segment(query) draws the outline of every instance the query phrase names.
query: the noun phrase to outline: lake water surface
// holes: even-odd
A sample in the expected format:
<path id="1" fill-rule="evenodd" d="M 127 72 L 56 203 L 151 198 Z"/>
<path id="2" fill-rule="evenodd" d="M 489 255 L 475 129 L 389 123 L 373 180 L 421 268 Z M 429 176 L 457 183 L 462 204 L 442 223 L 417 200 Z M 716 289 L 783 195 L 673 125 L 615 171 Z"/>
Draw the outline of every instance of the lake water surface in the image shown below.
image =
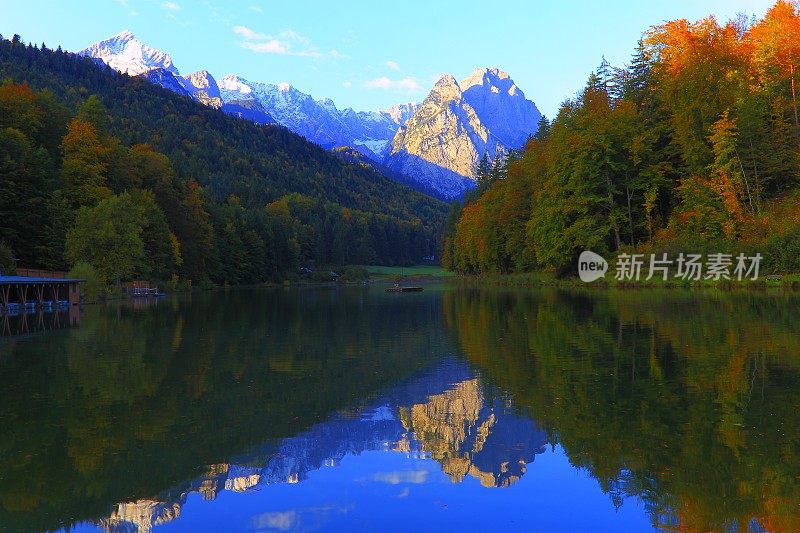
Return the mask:
<path id="1" fill-rule="evenodd" d="M 598 291 L 468 289 L 454 286 L 427 286 L 424 293 L 386 294 L 380 286 L 222 291 L 171 297 L 151 304 L 117 304 L 85 308 L 78 326 L 0 337 L 0 531 L 232 531 L 345 530 L 416 531 L 466 529 L 540 531 L 647 531 L 651 530 L 800 531 L 800 300 L 792 295 L 666 291 Z"/>

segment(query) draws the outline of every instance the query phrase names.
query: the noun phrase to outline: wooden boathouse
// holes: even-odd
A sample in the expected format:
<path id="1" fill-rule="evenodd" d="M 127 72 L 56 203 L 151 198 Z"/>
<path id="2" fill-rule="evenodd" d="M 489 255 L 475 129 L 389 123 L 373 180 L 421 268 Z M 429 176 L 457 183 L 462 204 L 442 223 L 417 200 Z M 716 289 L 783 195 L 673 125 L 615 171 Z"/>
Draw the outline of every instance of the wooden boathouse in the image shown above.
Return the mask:
<path id="1" fill-rule="evenodd" d="M 0 314 L 6 314 L 17 311 L 23 311 L 31 308 L 35 309 L 71 306 L 80 304 L 80 284 L 85 280 L 61 277 L 16 276 L 0 276 Z"/>

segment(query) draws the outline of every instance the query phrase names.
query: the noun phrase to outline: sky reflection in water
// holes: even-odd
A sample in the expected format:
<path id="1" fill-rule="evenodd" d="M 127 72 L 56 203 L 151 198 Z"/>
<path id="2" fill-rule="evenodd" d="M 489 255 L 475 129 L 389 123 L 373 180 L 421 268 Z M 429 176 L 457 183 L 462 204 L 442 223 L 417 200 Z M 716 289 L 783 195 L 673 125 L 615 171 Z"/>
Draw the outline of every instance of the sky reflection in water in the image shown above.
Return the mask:
<path id="1" fill-rule="evenodd" d="M 0 377 L 8 387 L 0 412 L 0 523 L 16 531 L 55 529 L 130 531 L 244 531 L 340 529 L 425 530 L 481 527 L 549 531 L 603 530 L 644 532 L 659 526 L 719 530 L 791 530 L 798 521 L 798 341 L 793 333 L 800 306 L 792 296 L 668 292 L 592 293 L 576 291 L 505 291 L 431 287 L 423 294 L 393 295 L 366 288 L 214 293 L 174 298 L 156 306 L 90 307 L 77 328 L 0 339 Z"/>

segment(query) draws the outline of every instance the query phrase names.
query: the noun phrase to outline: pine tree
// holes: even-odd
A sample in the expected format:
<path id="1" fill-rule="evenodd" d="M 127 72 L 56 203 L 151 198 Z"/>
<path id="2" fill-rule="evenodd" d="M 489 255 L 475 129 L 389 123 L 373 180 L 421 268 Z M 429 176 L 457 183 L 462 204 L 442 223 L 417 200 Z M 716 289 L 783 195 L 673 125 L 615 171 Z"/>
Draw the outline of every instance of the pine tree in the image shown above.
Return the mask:
<path id="1" fill-rule="evenodd" d="M 648 59 L 645 47 L 643 42 L 640 38 L 630 64 L 627 70 L 627 75 L 622 88 L 622 97 L 629 99 L 635 103 L 638 107 L 642 107 L 647 98 L 648 89 L 652 81 L 652 68 L 651 63 Z"/>
<path id="2" fill-rule="evenodd" d="M 489 176 L 489 183 L 490 185 L 500 180 L 504 180 L 507 176 L 507 157 L 502 153 L 498 152 L 492 162 L 492 165 Z"/>
<path id="3" fill-rule="evenodd" d="M 534 139 L 541 142 L 545 141 L 548 137 L 550 132 L 551 125 L 549 121 L 545 115 L 542 115 L 539 120 L 537 124 L 537 130 L 534 136 Z"/>
<path id="4" fill-rule="evenodd" d="M 612 77 L 612 68 L 610 64 L 603 55 L 602 60 L 595 73 L 596 77 L 596 89 L 601 90 L 607 93 L 609 92 L 609 87 Z"/>
<path id="5" fill-rule="evenodd" d="M 490 185 L 491 175 L 491 165 L 489 160 L 488 153 L 484 153 L 476 167 L 476 177 L 477 187 L 479 191 L 485 190 Z"/>

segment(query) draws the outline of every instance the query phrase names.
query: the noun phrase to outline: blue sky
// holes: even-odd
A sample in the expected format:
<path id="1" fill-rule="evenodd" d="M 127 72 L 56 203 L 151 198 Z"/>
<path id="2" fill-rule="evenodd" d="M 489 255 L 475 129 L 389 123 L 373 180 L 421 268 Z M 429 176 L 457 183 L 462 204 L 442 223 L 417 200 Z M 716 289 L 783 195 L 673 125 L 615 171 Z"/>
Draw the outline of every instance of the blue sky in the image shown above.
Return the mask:
<path id="1" fill-rule="evenodd" d="M 404 2 L 358 1 L 245 0 L 240 2 L 171 0 L 37 1 L 3 0 L 0 34 L 8 37 L 17 32 L 25 40 L 76 51 L 128 28 L 147 44 L 171 54 L 176 66 L 183 74 L 206 68 L 218 79 L 232 72 L 252 81 L 287 82 L 317 98 L 330 97 L 340 108 L 381 109 L 398 102 L 421 101 L 440 74 L 450 73 L 460 80 L 477 67 L 494 65 L 506 71 L 545 114 L 553 116 L 562 100 L 580 89 L 603 55 L 613 64 L 626 63 L 641 33 L 654 24 L 677 18 L 697 19 L 712 13 L 724 21 L 741 11 L 761 17 L 773 2 L 769 0 L 567 1 L 508 0 L 499 2 L 413 0 Z"/>

